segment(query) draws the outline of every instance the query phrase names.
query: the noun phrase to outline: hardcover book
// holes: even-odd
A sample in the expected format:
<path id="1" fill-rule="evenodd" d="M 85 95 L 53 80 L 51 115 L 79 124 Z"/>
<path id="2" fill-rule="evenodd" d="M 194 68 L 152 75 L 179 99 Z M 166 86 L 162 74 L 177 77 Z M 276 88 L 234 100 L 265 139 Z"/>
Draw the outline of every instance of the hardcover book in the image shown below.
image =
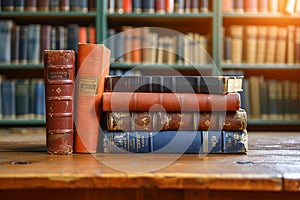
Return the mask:
<path id="1" fill-rule="evenodd" d="M 11 61 L 11 36 L 13 25 L 14 24 L 12 20 L 0 20 L 0 63 L 10 63 Z"/>
<path id="2" fill-rule="evenodd" d="M 71 154 L 73 151 L 73 137 L 74 133 L 73 122 L 74 118 L 73 103 L 73 95 L 75 76 L 75 52 L 72 50 L 44 50 L 44 75 L 45 85 L 46 107 L 46 129 L 47 141 L 46 139 L 47 150 L 49 154 Z"/>
<path id="3" fill-rule="evenodd" d="M 76 86 L 75 119 L 75 126 L 76 130 L 75 135 L 75 144 L 74 151 L 78 153 L 92 153 L 96 152 L 97 148 L 97 144 L 99 133 L 99 122 L 101 115 L 101 110 L 100 108 L 102 97 L 104 90 L 104 77 L 109 74 L 110 56 L 110 50 L 103 45 L 97 44 L 83 44 L 79 43 L 78 46 L 77 83 L 79 84 Z"/>
<path id="4" fill-rule="evenodd" d="M 25 7 L 25 0 L 14 0 L 14 7 L 15 11 L 24 11 Z"/>
<path id="5" fill-rule="evenodd" d="M 106 76 L 105 79 L 105 92 L 141 92 L 164 93 L 168 92 L 187 93 L 225 94 L 229 93 L 242 91 L 242 84 L 243 76 Z"/>
<path id="6" fill-rule="evenodd" d="M 29 119 L 29 80 L 27 79 L 18 79 L 17 81 L 16 79 L 15 91 L 15 95 L 16 95 L 15 99 L 16 103 L 16 117 L 19 119 Z"/>
<path id="7" fill-rule="evenodd" d="M 149 131 L 160 130 L 245 130 L 247 126 L 247 115 L 245 110 L 241 109 L 237 111 L 225 112 L 108 112 L 106 117 L 107 123 L 107 131 L 118 131 L 141 130 Z"/>
<path id="8" fill-rule="evenodd" d="M 3 119 L 16 119 L 16 100 L 15 102 L 16 92 L 15 90 L 16 86 L 16 80 L 12 79 L 4 79 L 1 84 L 1 88 L 2 104 L 2 111 Z"/>
<path id="9" fill-rule="evenodd" d="M 141 93 L 111 92 L 105 92 L 103 95 L 103 111 L 163 111 L 163 110 L 171 112 L 186 111 L 234 111 L 239 110 L 240 106 L 240 93 L 229 93 L 225 95 L 215 94 L 206 94 L 184 93 L 147 93 L 139 92 Z"/>
<path id="10" fill-rule="evenodd" d="M 156 132 L 140 131 L 118 132 L 105 132 L 104 135 L 103 145 L 104 153 L 175 153 L 247 153 L 248 145 L 248 141 L 247 130 L 241 131 L 162 131 Z"/>

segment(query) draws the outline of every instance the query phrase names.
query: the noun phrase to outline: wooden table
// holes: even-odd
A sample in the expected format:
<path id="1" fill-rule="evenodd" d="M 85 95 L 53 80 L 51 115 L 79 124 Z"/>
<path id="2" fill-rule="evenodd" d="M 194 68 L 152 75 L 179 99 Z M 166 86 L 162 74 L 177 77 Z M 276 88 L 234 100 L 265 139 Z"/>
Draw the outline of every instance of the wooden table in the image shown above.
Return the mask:
<path id="1" fill-rule="evenodd" d="M 0 199 L 20 199 L 24 200 L 31 199 L 72 199 L 99 199 L 103 200 L 114 199 L 161 199 L 165 200 L 194 199 L 270 199 L 274 200 L 281 199 L 300 199 L 300 133 L 294 132 L 269 133 L 249 132 L 249 151 L 247 155 L 230 154 L 232 155 L 182 155 L 173 160 L 172 155 L 148 155 L 134 154 L 130 155 L 98 154 L 94 155 L 86 154 L 75 154 L 63 156 L 48 155 L 45 151 L 45 131 L 28 131 L 24 133 L 0 133 Z M 139 172 L 135 174 L 134 170 Z"/>

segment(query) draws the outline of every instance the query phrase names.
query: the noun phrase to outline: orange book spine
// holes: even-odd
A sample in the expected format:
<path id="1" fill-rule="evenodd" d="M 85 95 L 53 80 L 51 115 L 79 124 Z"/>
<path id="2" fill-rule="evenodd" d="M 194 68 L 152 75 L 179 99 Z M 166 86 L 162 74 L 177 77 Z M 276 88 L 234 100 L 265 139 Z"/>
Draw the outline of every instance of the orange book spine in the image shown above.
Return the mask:
<path id="1" fill-rule="evenodd" d="M 87 27 L 83 26 L 80 26 L 78 30 L 78 42 L 81 43 L 87 43 Z"/>
<path id="2" fill-rule="evenodd" d="M 212 111 L 234 111 L 240 109 L 240 97 L 239 93 L 229 93 L 225 95 L 211 94 L 205 94 L 183 93 L 137 93 L 115 92 L 105 92 L 103 95 L 103 111 L 163 111 L 161 110 L 170 111 Z"/>
<path id="3" fill-rule="evenodd" d="M 123 8 L 125 13 L 131 13 L 132 11 L 132 0 L 123 0 Z"/>
<path id="4" fill-rule="evenodd" d="M 77 83 L 76 88 L 75 117 L 75 137 L 74 152 L 81 153 L 95 153 L 97 149 L 97 144 L 99 132 L 99 122 L 101 115 L 100 110 L 100 106 L 102 97 L 104 90 L 104 77 L 109 74 L 110 56 L 110 50 L 103 45 L 99 44 L 78 44 L 78 61 L 77 66 L 78 66 L 76 79 Z"/>

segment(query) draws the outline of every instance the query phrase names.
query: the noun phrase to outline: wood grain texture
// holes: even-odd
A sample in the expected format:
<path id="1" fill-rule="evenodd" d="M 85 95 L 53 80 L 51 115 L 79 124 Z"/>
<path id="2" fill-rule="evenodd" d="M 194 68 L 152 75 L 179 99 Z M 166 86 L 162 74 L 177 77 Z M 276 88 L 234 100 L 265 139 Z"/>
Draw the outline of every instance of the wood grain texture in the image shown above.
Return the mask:
<path id="1" fill-rule="evenodd" d="M 45 146 L 45 130 L 22 133 L 0 133 L 0 196 L 5 197 L 19 194 L 8 191 L 18 191 L 25 196 L 33 191 L 42 192 L 56 191 L 62 195 L 66 195 L 75 191 L 81 199 L 87 199 L 88 195 L 95 198 L 103 193 L 103 199 L 108 199 L 111 194 L 121 197 L 135 199 L 170 199 L 239 199 L 243 197 L 247 199 L 259 198 L 270 199 L 299 198 L 300 172 L 300 156 L 299 145 L 300 137 L 299 133 L 249 133 L 249 151 L 247 155 L 238 155 L 234 154 L 224 155 L 204 155 L 190 154 L 179 156 L 177 160 L 153 171 L 136 173 L 119 170 L 134 167 L 138 169 L 144 168 L 149 170 L 149 165 L 157 166 L 169 158 L 169 154 L 95 154 L 49 155 L 39 147 Z M 23 150 L 30 147 L 32 146 L 31 152 Z M 108 164 L 113 164 L 114 168 L 109 167 Z M 158 198 L 160 194 L 163 198 Z"/>

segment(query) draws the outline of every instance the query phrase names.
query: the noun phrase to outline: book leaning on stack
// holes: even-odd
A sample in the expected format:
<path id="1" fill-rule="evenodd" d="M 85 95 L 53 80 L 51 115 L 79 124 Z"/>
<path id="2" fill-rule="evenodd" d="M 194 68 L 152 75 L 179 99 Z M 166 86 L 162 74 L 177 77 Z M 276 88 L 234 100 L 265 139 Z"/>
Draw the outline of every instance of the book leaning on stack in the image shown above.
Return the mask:
<path id="1" fill-rule="evenodd" d="M 105 153 L 122 153 L 126 152 L 137 153 L 247 153 L 247 115 L 245 110 L 240 107 L 241 100 L 238 92 L 242 90 L 242 76 L 107 76 L 105 79 L 105 87 L 102 104 L 106 120 L 104 130 L 103 148 Z"/>

